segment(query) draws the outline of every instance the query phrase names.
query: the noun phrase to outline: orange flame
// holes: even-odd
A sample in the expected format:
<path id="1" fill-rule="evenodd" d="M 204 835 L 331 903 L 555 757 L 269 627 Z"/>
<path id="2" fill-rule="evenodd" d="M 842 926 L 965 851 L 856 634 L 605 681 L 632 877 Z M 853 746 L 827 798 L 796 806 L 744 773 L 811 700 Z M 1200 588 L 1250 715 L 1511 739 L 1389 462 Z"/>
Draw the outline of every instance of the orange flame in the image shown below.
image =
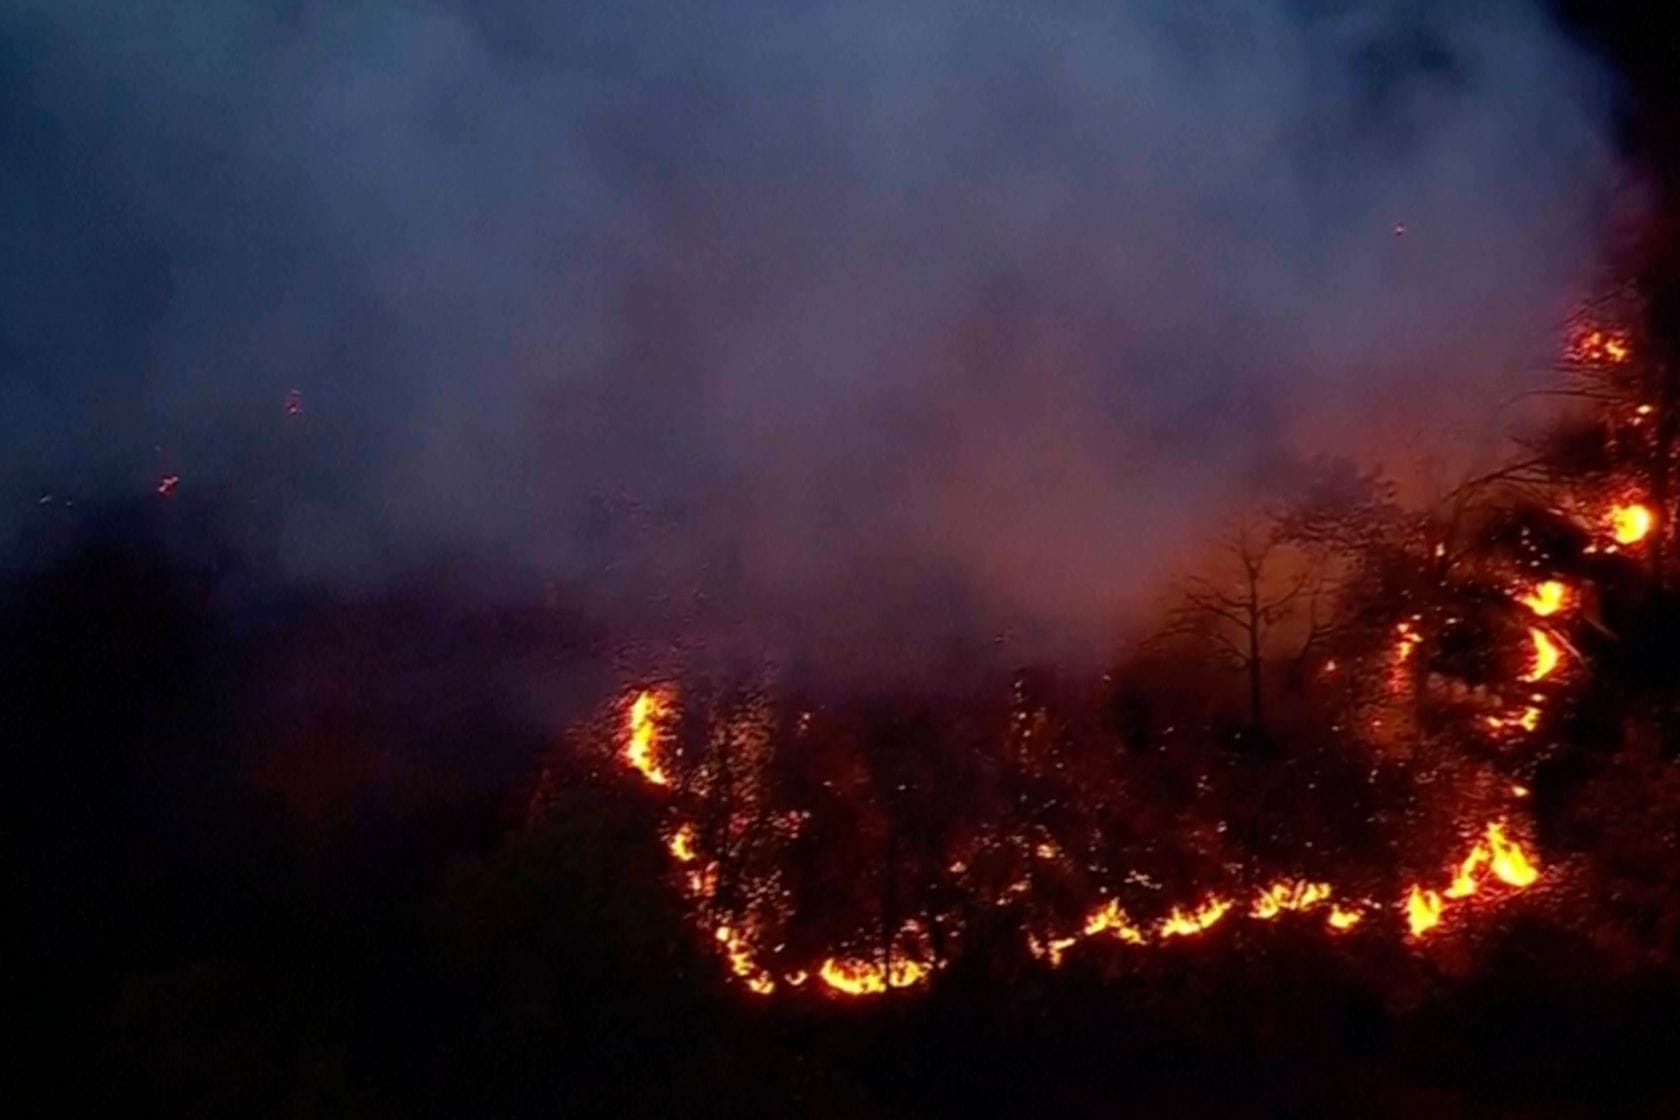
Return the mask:
<path id="1" fill-rule="evenodd" d="M 1345 909 L 1338 905 L 1333 905 L 1331 911 L 1326 920 L 1329 927 L 1338 932 L 1344 932 L 1356 925 L 1363 919 L 1363 913 L 1355 909 Z"/>
<path id="2" fill-rule="evenodd" d="M 1159 926 L 1159 937 L 1163 939 L 1175 936 L 1190 936 L 1204 931 L 1219 921 L 1231 907 L 1231 902 L 1211 895 L 1202 905 L 1192 912 L 1187 914 L 1176 906 Z"/>
<path id="3" fill-rule="evenodd" d="M 696 857 L 696 853 L 693 847 L 694 835 L 693 827 L 689 823 L 684 823 L 673 833 L 667 843 L 667 848 L 675 859 L 683 863 L 692 862 Z"/>
<path id="4" fill-rule="evenodd" d="M 775 984 L 770 975 L 758 966 L 754 958 L 750 939 L 728 925 L 721 925 L 715 930 L 714 937 L 723 948 L 733 974 L 745 981 L 749 991 L 759 995 L 767 995 L 774 992 Z"/>
<path id="5" fill-rule="evenodd" d="M 930 971 L 926 964 L 895 954 L 888 967 L 883 968 L 879 963 L 858 958 L 827 958 L 821 966 L 818 975 L 829 988 L 844 995 L 857 996 L 880 994 L 890 990 L 910 987 L 925 981 Z"/>
<path id="6" fill-rule="evenodd" d="M 1520 602 L 1538 616 L 1545 617 L 1555 614 L 1566 606 L 1568 598 L 1568 589 L 1563 582 L 1555 580 L 1549 580 L 1536 585 L 1532 591 L 1521 597 Z"/>
<path id="7" fill-rule="evenodd" d="M 1502 882 L 1519 889 L 1524 889 L 1536 882 L 1540 873 L 1520 847 L 1505 836 L 1502 824 L 1497 822 L 1488 825 L 1487 840 L 1492 852 L 1491 870 Z"/>
<path id="8" fill-rule="evenodd" d="M 623 753 L 627 763 L 641 773 L 648 782 L 662 787 L 670 784 L 669 776 L 660 765 L 657 755 L 660 722 L 666 714 L 669 706 L 666 699 L 652 690 L 642 690 L 634 699 L 628 711 L 628 741 Z"/>
<path id="9" fill-rule="evenodd" d="M 1092 911 L 1086 920 L 1083 931 L 1086 936 L 1095 936 L 1105 933 L 1111 933 L 1120 940 L 1129 944 L 1143 944 L 1145 940 L 1143 932 L 1132 924 L 1116 899 L 1110 899 L 1105 905 Z"/>
<path id="10" fill-rule="evenodd" d="M 1441 896 L 1436 892 L 1413 885 L 1406 901 L 1407 920 L 1411 935 L 1415 938 L 1420 938 L 1440 923 L 1443 906 Z"/>
<path id="11" fill-rule="evenodd" d="M 1477 871 L 1492 858 L 1488 847 L 1481 843 L 1477 843 L 1459 867 L 1452 883 L 1444 893 L 1446 899 L 1457 899 L 1467 897 L 1475 893 L 1477 889 Z"/>
<path id="12" fill-rule="evenodd" d="M 1648 507 L 1637 503 L 1614 506 L 1609 515 L 1609 522 L 1612 534 L 1617 543 L 1623 545 L 1632 545 L 1642 541 L 1650 532 L 1654 523 L 1654 515 Z"/>
<path id="13" fill-rule="evenodd" d="M 1329 884 L 1282 880 L 1260 892 L 1249 912 L 1249 916 L 1262 920 L 1271 920 L 1284 911 L 1303 911 L 1329 899 L 1331 894 Z"/>
<path id="14" fill-rule="evenodd" d="M 1530 670 L 1520 679 L 1526 682 L 1536 682 L 1550 675 L 1557 667 L 1561 660 L 1561 652 L 1550 636 L 1540 629 L 1530 627 L 1529 636 L 1533 646 L 1534 660 Z"/>

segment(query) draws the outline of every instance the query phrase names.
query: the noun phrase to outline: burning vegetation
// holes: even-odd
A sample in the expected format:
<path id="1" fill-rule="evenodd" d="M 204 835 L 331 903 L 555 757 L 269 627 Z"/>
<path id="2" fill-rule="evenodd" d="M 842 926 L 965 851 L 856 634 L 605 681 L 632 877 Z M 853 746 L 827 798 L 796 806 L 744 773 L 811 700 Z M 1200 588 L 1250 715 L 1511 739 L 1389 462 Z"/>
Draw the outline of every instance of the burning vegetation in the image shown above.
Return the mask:
<path id="1" fill-rule="evenodd" d="M 1669 501 L 1672 441 L 1631 330 L 1588 326 L 1564 348 L 1564 371 L 1600 402 L 1585 436 L 1572 416 L 1525 463 L 1464 484 L 1434 508 L 1407 508 L 1384 479 L 1337 463 L 1316 463 L 1266 515 L 1223 540 L 1206 572 L 1183 583 L 1158 635 L 1097 685 L 1071 693 L 1029 673 L 1016 680 L 1005 703 L 844 705 L 797 699 L 797 688 L 667 681 L 630 690 L 609 733 L 589 737 L 655 794 L 671 873 L 700 939 L 714 945 L 728 975 L 757 997 L 804 990 L 860 998 L 920 987 L 974 954 L 1057 969 L 1076 957 L 1116 970 L 1132 955 L 1289 923 L 1342 945 L 1386 943 L 1413 954 L 1474 935 L 1537 886 L 1564 887 L 1569 865 L 1548 871 L 1538 843 L 1529 784 L 1559 752 L 1555 729 L 1581 706 L 1630 625 L 1623 599 L 1660 579 Z"/>

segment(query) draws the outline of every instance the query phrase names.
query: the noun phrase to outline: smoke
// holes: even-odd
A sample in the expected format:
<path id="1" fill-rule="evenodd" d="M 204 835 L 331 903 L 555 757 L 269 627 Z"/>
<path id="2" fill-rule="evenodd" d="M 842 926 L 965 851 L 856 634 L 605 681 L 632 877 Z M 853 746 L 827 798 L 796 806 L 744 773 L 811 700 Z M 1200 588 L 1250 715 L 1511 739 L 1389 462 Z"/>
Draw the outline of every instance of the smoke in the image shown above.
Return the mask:
<path id="1" fill-rule="evenodd" d="M 1607 80 L 1534 3 L 781 3 L 555 5 L 529 0 L 214 5 L 0 0 L 0 335 L 5 540 L 69 500 L 147 493 L 161 472 L 249 504 L 288 571 L 307 579 L 373 583 L 437 553 L 467 558 L 490 584 L 554 583 L 603 613 L 881 668 L 995 651 L 1064 657 L 1099 654 L 1269 463 L 1319 450 L 1373 452 L 1398 467 L 1440 441 L 1485 440 L 1493 403 L 1537 378 L 1559 316 L 1598 268 L 1606 207 L 1617 184 Z"/>

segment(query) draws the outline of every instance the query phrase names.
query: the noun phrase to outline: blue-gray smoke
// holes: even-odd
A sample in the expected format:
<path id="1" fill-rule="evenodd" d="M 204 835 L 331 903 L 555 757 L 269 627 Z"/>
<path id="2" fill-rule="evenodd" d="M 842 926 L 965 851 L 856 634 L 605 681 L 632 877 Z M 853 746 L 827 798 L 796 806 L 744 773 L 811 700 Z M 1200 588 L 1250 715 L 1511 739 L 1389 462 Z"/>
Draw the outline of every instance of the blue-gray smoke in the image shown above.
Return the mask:
<path id="1" fill-rule="evenodd" d="M 548 3 L 531 0 L 264 4 L 0 0 L 0 540 L 16 542 L 72 501 L 95 506 L 179 473 L 178 500 L 213 492 L 296 576 L 367 584 L 441 552 L 469 561 L 489 584 L 551 583 L 595 609 L 886 666 L 962 649 L 1098 652 L 1266 463 L 1320 449 L 1374 452 L 1403 467 L 1414 437 L 1485 430 L 1489 406 L 1538 376 L 1557 318 L 1594 275 L 1620 175 L 1609 130 L 1609 82 L 1531 2 L 1172 3 Z"/>

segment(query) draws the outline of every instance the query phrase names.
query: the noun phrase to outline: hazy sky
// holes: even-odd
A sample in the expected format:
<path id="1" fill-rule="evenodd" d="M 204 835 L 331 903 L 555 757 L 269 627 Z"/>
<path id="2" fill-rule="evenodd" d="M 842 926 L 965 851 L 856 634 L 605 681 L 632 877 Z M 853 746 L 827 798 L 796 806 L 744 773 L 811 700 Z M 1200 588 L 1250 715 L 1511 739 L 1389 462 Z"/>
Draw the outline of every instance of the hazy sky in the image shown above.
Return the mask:
<path id="1" fill-rule="evenodd" d="M 365 584 L 444 550 L 480 565 L 487 583 L 555 579 L 595 607 L 742 625 L 756 639 L 912 659 L 952 637 L 1076 652 L 1101 648 L 1266 462 L 1324 448 L 1410 456 L 1412 441 L 1490 431 L 1486 403 L 1538 377 L 1555 321 L 1594 273 L 1619 172 L 1609 133 L 1609 83 L 1532 2 L 1156 3 L 540 3 L 535 0 L 264 4 L 0 0 L 0 543 L 80 502 L 143 498 L 166 472 L 261 524 L 290 573 Z"/>

